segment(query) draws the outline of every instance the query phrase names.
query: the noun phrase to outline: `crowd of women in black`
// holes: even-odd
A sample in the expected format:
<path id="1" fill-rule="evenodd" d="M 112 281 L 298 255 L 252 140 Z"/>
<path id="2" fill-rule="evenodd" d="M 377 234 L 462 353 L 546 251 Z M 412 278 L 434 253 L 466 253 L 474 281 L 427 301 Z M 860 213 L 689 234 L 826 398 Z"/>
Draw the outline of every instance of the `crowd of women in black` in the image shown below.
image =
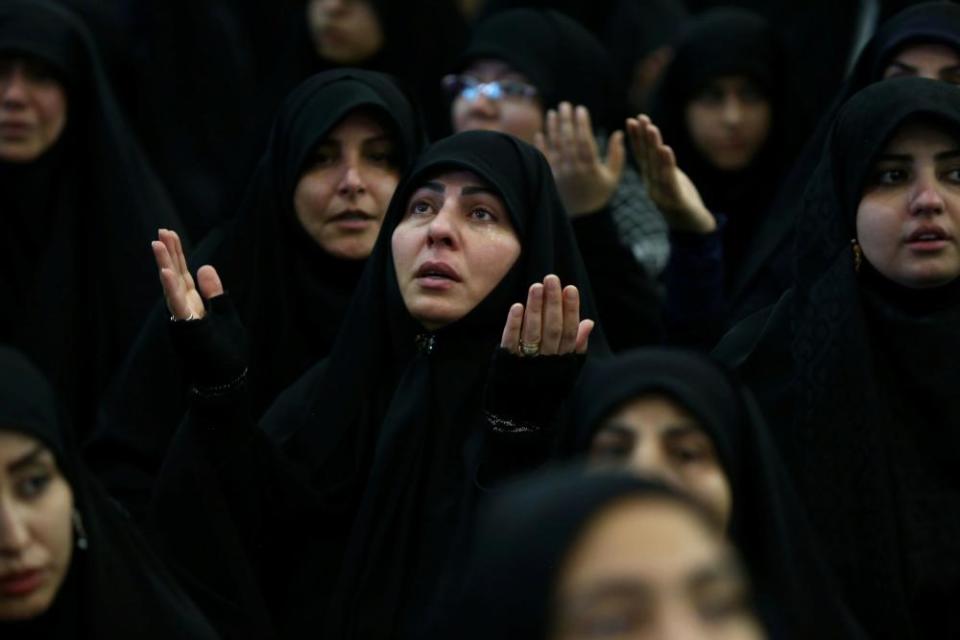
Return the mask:
<path id="1" fill-rule="evenodd" d="M 960 388 L 960 6 L 949 2 L 743 3 L 735 7 L 694 0 L 480 1 L 299 0 L 285 3 L 148 1 L 0 0 L 0 638 L 943 638 L 960 637 L 960 424 L 954 390 Z"/>

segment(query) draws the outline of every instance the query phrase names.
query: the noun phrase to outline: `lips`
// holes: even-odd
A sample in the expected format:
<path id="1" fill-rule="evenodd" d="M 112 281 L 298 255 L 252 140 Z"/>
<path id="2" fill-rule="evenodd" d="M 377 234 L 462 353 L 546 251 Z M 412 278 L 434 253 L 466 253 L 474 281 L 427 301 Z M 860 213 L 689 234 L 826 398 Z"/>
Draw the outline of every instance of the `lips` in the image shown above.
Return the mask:
<path id="1" fill-rule="evenodd" d="M 416 272 L 415 277 L 423 279 L 440 279 L 458 282 L 462 281 L 460 276 L 454 268 L 444 262 L 434 261 L 422 263 Z"/>
<path id="2" fill-rule="evenodd" d="M 9 597 L 21 597 L 29 594 L 38 589 L 43 583 L 45 579 L 45 571 L 37 569 L 11 573 L 0 577 L 0 594 Z"/>
<path id="3" fill-rule="evenodd" d="M 919 228 L 913 231 L 907 238 L 907 243 L 930 242 L 948 240 L 950 237 L 946 231 L 940 227 L 935 225 L 927 225 Z"/>
<path id="4" fill-rule="evenodd" d="M 345 222 L 364 221 L 375 220 L 374 216 L 358 209 L 349 209 L 335 215 L 330 218 L 330 222 Z"/>

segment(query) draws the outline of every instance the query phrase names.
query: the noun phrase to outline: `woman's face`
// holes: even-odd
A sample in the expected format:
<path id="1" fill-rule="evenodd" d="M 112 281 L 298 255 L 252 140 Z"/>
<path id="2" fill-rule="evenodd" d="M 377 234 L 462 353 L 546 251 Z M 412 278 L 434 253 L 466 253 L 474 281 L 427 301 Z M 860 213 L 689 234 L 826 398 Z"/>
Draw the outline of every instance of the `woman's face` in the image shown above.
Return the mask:
<path id="1" fill-rule="evenodd" d="M 868 178 L 856 215 L 857 237 L 865 257 L 874 268 L 889 280 L 906 287 L 921 289 L 948 284 L 960 274 L 960 144 L 958 140 L 938 129 L 918 123 L 905 125 L 895 134 L 877 160 Z"/>
<path id="2" fill-rule="evenodd" d="M 392 235 L 392 248 L 398 285 L 406 307 L 410 314 L 428 329 L 434 330 L 464 317 L 492 292 L 517 260 L 521 246 L 504 202 L 494 190 L 474 173 L 467 171 L 455 171 L 438 175 L 418 188 L 409 199 L 404 217 Z"/>
<path id="3" fill-rule="evenodd" d="M 298 221 L 319 246 L 332 255 L 343 259 L 362 259 L 369 256 L 376 240 L 385 213 L 399 180 L 396 142 L 375 118 L 361 112 L 353 112 L 331 130 L 327 137 L 319 142 L 294 191 L 294 207 Z"/>
<path id="4" fill-rule="evenodd" d="M 37 440 L 16 432 L 0 429 L 0 622 L 32 618 L 46 611 L 54 599 L 67 573 L 71 561 L 73 544 L 72 522 L 73 498 L 71 488 L 59 470 L 53 454 Z"/>
<path id="5" fill-rule="evenodd" d="M 930 43 L 910 45 L 900 50 L 886 67 L 883 72 L 883 79 L 907 76 L 914 76 L 943 81 L 953 84 L 960 84 L 960 56 L 955 49 L 947 45 Z"/>
<path id="6" fill-rule="evenodd" d="M 307 16 L 311 34 L 316 50 L 321 57 L 342 66 L 355 65 L 371 58 L 380 51 L 384 43 L 384 36 L 381 23 L 374 7 L 366 0 L 310 0 L 307 5 Z"/>
<path id="7" fill-rule="evenodd" d="M 499 99 L 492 99 L 483 91 L 472 92 L 466 97 L 463 91 L 455 97 L 452 108 L 452 122 L 456 133 L 471 130 L 489 130 L 510 134 L 532 145 L 536 133 L 542 131 L 544 124 L 544 110 L 537 98 L 505 92 Z M 480 83 L 515 83 L 531 86 L 529 80 L 522 74 L 514 70 L 505 63 L 497 60 L 480 60 L 475 62 L 462 72 L 461 77 L 468 77 Z"/>
<path id="8" fill-rule="evenodd" d="M 692 638 L 726 640 L 758 640 L 765 635 L 752 607 L 750 589 L 738 562 L 719 531 L 714 530 L 688 508 L 662 498 L 634 498 L 623 500 L 605 509 L 593 519 L 567 557 L 558 579 L 551 639 L 566 640 Z"/>
<path id="9" fill-rule="evenodd" d="M 646 477 L 655 477 L 697 498 L 726 526 L 729 521 L 732 505 L 732 493 L 729 482 L 711 439 L 692 415 L 666 396 L 659 394 L 649 394 L 629 401 L 604 421 L 592 441 L 589 456 L 592 465 L 624 468 Z"/>
<path id="10" fill-rule="evenodd" d="M 35 160 L 55 143 L 65 128 L 67 117 L 67 99 L 65 89 L 55 78 L 49 66 L 35 59 L 0 55 L 0 161 L 15 163 L 28 163 Z"/>
<path id="11" fill-rule="evenodd" d="M 694 146 L 713 166 L 722 171 L 737 171 L 747 167 L 766 143 L 771 128 L 772 110 L 770 102 L 757 85 L 746 76 L 733 75 L 714 78 L 688 102 L 685 111 L 686 126 Z"/>

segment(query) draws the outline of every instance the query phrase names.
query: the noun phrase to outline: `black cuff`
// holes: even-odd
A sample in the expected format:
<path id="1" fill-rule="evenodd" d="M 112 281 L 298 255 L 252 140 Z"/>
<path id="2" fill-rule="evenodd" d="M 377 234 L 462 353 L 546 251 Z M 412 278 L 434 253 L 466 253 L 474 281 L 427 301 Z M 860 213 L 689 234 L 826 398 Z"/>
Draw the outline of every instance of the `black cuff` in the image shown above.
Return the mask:
<path id="1" fill-rule="evenodd" d="M 573 388 L 585 359 L 584 355 L 572 354 L 552 356 L 520 357 L 503 348 L 498 348 L 494 353 L 487 381 L 484 400 L 484 412 L 491 430 L 497 433 L 528 433 L 548 429 L 562 404 Z"/>
<path id="2" fill-rule="evenodd" d="M 247 336 L 241 321 L 228 295 L 224 294 L 208 301 L 206 314 L 201 320 L 183 321 L 173 321 L 169 323 L 171 336 L 194 386 L 194 392 L 203 397 L 218 397 L 228 394 L 245 383 L 248 361 Z"/>

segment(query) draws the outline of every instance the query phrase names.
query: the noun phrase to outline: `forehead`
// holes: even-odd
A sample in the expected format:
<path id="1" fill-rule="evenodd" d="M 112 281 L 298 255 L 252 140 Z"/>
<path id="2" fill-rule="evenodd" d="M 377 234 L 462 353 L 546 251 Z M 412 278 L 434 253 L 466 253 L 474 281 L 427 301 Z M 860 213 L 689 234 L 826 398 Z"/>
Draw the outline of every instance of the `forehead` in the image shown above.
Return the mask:
<path id="1" fill-rule="evenodd" d="M 39 446 L 43 446 L 39 440 L 16 431 L 8 429 L 0 428 L 0 473 L 6 470 L 7 465 L 20 459 L 27 454 L 30 453 Z M 47 447 L 43 447 L 45 451 Z"/>
<path id="2" fill-rule="evenodd" d="M 482 178 L 477 174 L 468 170 L 452 170 L 441 172 L 431 176 L 423 181 L 419 188 L 425 187 L 427 183 L 434 183 L 442 186 L 445 192 L 456 192 L 466 186 L 491 188 L 487 181 Z"/>
<path id="3" fill-rule="evenodd" d="M 359 109 L 351 112 L 330 130 L 325 139 L 340 139 L 356 137 L 375 137 L 387 135 L 387 131 L 380 118 L 367 110 Z"/>
<path id="4" fill-rule="evenodd" d="M 927 65 L 944 66 L 952 66 L 960 64 L 960 56 L 955 48 L 941 43 L 915 43 L 902 48 L 892 57 L 891 62 L 899 62 L 911 66 L 923 66 Z"/>
<path id="5" fill-rule="evenodd" d="M 884 147 L 884 153 L 891 154 L 905 154 L 918 156 L 927 155 L 932 155 L 957 148 L 958 144 L 957 138 L 946 130 L 931 123 L 919 122 L 910 122 L 901 126 L 893 135 Z"/>
<path id="6" fill-rule="evenodd" d="M 506 78 L 524 80 L 527 78 L 520 72 L 515 69 L 506 62 L 498 59 L 486 58 L 476 60 L 470 63 L 463 71 L 464 74 L 471 75 L 483 80 L 492 80 Z"/>
<path id="7" fill-rule="evenodd" d="M 664 393 L 658 391 L 654 392 L 645 392 L 630 399 L 623 403 L 611 414 L 610 418 L 625 422 L 634 427 L 657 427 L 666 424 L 697 424 L 696 418 L 674 399 Z"/>

